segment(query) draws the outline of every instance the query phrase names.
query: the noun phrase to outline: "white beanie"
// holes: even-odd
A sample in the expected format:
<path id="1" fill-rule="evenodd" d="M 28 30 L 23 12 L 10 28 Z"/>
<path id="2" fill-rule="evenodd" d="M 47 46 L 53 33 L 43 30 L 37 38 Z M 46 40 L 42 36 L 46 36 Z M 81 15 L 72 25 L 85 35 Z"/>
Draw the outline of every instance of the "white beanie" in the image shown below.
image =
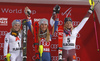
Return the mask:
<path id="1" fill-rule="evenodd" d="M 39 27 L 41 24 L 47 24 L 48 26 L 48 20 L 44 18 L 42 19 L 40 19 L 39 23 Z"/>
<path id="2" fill-rule="evenodd" d="M 19 20 L 13 20 L 12 25 L 13 27 L 15 24 L 19 24 L 21 27 L 21 21 Z"/>

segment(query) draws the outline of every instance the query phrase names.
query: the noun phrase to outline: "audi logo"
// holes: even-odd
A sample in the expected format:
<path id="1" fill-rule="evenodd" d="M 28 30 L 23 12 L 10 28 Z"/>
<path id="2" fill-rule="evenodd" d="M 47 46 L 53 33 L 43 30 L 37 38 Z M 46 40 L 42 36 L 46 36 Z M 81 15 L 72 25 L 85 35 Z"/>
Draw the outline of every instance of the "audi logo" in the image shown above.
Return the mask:
<path id="1" fill-rule="evenodd" d="M 76 60 L 79 61 L 80 61 L 80 57 L 76 57 Z"/>
<path id="2" fill-rule="evenodd" d="M 0 39 L 1 37 L 1 36 L 5 36 L 7 32 L 8 31 L 0 31 Z"/>
<path id="3" fill-rule="evenodd" d="M 80 49 L 80 45 L 76 45 L 76 48 L 75 49 L 79 50 Z"/>
<path id="4" fill-rule="evenodd" d="M 55 32 L 53 35 L 53 37 L 58 37 L 58 32 Z"/>
<path id="5" fill-rule="evenodd" d="M 33 46 L 33 51 L 35 51 L 35 47 L 33 43 L 32 48 Z"/>
<path id="6" fill-rule="evenodd" d="M 50 56 L 52 57 L 52 61 L 58 61 L 58 56 Z"/>
<path id="7" fill-rule="evenodd" d="M 52 60 L 53 61 L 58 61 L 58 56 L 51 56 Z M 76 57 L 76 60 L 79 61 L 80 61 L 80 57 Z M 32 58 L 32 60 L 35 60 L 35 54 Z"/>
<path id="8" fill-rule="evenodd" d="M 2 55 L 0 55 L 0 60 L 4 60 L 4 56 Z"/>
<path id="9" fill-rule="evenodd" d="M 7 32 L 8 31 L 0 31 L 0 35 L 5 36 Z"/>
<path id="10" fill-rule="evenodd" d="M 81 22 L 77 21 L 73 21 L 72 24 L 73 22 L 73 26 L 79 26 L 77 25 Z"/>
<path id="11" fill-rule="evenodd" d="M 63 21 L 60 20 L 58 24 L 59 25 L 63 25 Z"/>
<path id="12" fill-rule="evenodd" d="M 80 38 L 80 34 L 78 32 L 77 37 L 78 38 Z"/>
<path id="13" fill-rule="evenodd" d="M 3 48 L 4 47 L 4 43 L 0 43 L 0 48 Z"/>
<path id="14" fill-rule="evenodd" d="M 32 15 L 36 14 L 36 10 L 32 10 Z"/>
<path id="15" fill-rule="evenodd" d="M 57 49 L 58 48 L 58 44 L 51 44 L 51 49 Z"/>
<path id="16" fill-rule="evenodd" d="M 35 60 L 35 54 L 32 58 L 33 61 Z"/>

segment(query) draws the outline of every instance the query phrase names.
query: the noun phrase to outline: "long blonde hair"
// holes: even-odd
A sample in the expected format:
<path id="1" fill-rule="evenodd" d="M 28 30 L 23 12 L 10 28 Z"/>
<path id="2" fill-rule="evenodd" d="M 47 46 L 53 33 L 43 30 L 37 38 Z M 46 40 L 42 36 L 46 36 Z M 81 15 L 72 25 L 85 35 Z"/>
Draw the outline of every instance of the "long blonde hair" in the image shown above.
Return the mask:
<path id="1" fill-rule="evenodd" d="M 47 27 L 47 31 L 46 38 L 45 38 L 47 42 L 49 42 L 50 36 L 49 29 Z M 41 41 L 41 37 L 39 35 L 41 30 L 40 29 L 39 27 L 38 38 L 39 43 Z"/>

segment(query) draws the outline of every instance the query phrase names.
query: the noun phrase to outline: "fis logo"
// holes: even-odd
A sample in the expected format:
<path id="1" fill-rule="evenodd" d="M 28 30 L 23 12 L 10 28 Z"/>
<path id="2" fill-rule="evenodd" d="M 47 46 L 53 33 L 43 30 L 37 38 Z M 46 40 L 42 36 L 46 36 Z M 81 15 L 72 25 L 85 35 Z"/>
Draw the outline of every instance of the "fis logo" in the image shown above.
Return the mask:
<path id="1" fill-rule="evenodd" d="M 0 31 L 0 39 L 1 37 L 6 35 L 7 31 Z"/>
<path id="2" fill-rule="evenodd" d="M 0 18 L 0 26 L 7 26 L 8 24 L 8 18 Z"/>
<path id="3" fill-rule="evenodd" d="M 71 16 L 72 7 L 68 8 L 64 13 L 62 11 L 61 15 L 62 13 L 62 16 L 66 15 L 66 17 Z"/>

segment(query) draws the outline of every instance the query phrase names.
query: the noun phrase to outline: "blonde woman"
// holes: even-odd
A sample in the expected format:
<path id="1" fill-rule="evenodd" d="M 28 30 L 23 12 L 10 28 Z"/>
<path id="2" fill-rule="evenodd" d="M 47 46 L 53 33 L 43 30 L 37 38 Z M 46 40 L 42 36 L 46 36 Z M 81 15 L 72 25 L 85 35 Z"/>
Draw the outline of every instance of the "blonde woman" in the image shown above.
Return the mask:
<path id="1" fill-rule="evenodd" d="M 73 28 L 72 21 L 73 20 L 69 17 L 65 18 L 64 23 L 64 27 L 63 40 L 63 61 L 72 61 L 76 59 L 76 51 L 75 53 L 76 39 L 77 35 L 79 32 L 83 27 L 88 20 L 91 14 L 92 14 L 93 6 L 91 6 L 86 15 L 77 27 Z"/>
<path id="2" fill-rule="evenodd" d="M 43 52 L 42 57 L 42 61 L 50 61 L 51 60 L 50 49 L 51 39 L 52 37 L 48 29 L 48 20 L 44 18 L 40 20 L 39 25 L 39 32 L 38 37 L 39 41 L 39 45 L 43 45 Z M 59 23 L 57 22 L 59 21 L 55 21 L 55 24 Z"/>
<path id="3" fill-rule="evenodd" d="M 58 16 L 60 9 L 61 8 L 57 5 L 56 5 L 53 10 L 53 14 L 50 21 L 52 22 L 52 28 L 53 26 L 52 31 L 51 33 L 48 28 L 49 24 L 48 26 L 48 20 L 46 18 L 40 19 L 39 24 L 39 28 L 38 37 L 39 45 L 43 45 L 43 50 L 42 57 L 42 61 L 51 61 L 50 49 L 51 39 L 54 32 L 55 32 L 59 21 L 58 20 Z M 28 21 L 27 23 L 29 26 L 29 28 L 34 35 L 33 31 L 31 21 Z"/>
<path id="4" fill-rule="evenodd" d="M 9 47 L 9 52 L 11 55 L 11 61 L 22 61 L 22 48 L 21 44 L 22 40 L 21 41 L 22 36 L 21 35 L 21 31 L 20 27 L 21 25 L 21 21 L 19 20 L 15 20 L 12 22 L 12 26 L 11 31 L 6 34 L 4 42 L 4 55 L 5 59 L 8 53 L 8 45 Z"/>
<path id="5" fill-rule="evenodd" d="M 5 61 L 6 61 L 6 56 L 9 56 L 6 54 L 10 53 L 11 57 L 10 58 L 11 61 L 22 61 L 23 57 L 22 46 L 22 32 L 20 26 L 21 28 L 21 20 L 17 20 L 17 19 L 12 22 L 12 27 L 10 31 L 10 32 L 7 33 L 4 40 L 4 53 Z M 25 11 L 25 15 L 27 16 L 27 20 L 28 22 L 30 20 L 30 16 L 29 18 L 31 11 L 29 9 L 28 10 L 26 6 Z M 9 52 L 7 51 L 9 50 Z M 28 24 L 28 26 L 29 26 L 29 25 Z M 8 48 L 9 46 L 9 49 Z"/>

